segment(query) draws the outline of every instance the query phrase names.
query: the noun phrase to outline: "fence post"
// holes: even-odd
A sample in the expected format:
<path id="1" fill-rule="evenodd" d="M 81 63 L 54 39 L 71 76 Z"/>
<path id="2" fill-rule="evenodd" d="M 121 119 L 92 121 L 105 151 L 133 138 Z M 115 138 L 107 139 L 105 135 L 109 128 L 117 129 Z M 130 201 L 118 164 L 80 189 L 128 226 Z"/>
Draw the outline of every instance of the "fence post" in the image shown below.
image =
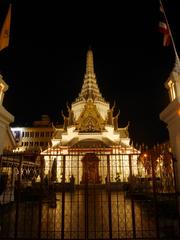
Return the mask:
<path id="1" fill-rule="evenodd" d="M 156 180 L 155 167 L 152 155 L 153 154 L 149 152 L 149 157 L 151 161 L 152 173 L 152 177 L 153 191 L 154 207 L 155 212 L 156 226 L 156 236 L 159 240 L 160 235 L 159 228 L 159 221 L 158 212 L 157 197 L 156 184 Z"/>
<path id="2" fill-rule="evenodd" d="M 137 238 L 136 237 L 136 226 L 135 217 L 135 213 L 134 198 L 132 192 L 132 182 L 133 184 L 132 177 L 132 163 L 131 154 L 129 154 L 129 169 L 130 179 L 129 177 L 130 181 L 130 185 L 131 199 L 131 205 L 132 219 L 133 235 L 133 239 Z"/>
<path id="3" fill-rule="evenodd" d="M 63 168 L 62 183 L 62 218 L 61 233 L 61 239 L 63 240 L 64 238 L 64 226 L 65 210 L 65 175 L 66 161 L 66 157 L 67 156 L 63 155 Z"/>
<path id="4" fill-rule="evenodd" d="M 109 155 L 107 155 L 107 182 L 108 198 L 108 206 L 109 222 L 109 239 L 111 240 L 112 238 L 112 218 L 111 203 L 111 196 L 110 181 L 110 162 Z"/>
<path id="5" fill-rule="evenodd" d="M 44 158 L 43 160 L 41 155 L 39 156 L 40 158 L 40 190 L 41 194 L 39 202 L 39 213 L 38 217 L 39 215 L 38 224 L 38 239 L 41 239 L 41 227 L 42 221 L 41 223 L 42 217 L 42 194 L 44 193 L 44 173 L 43 164 Z M 46 192 L 48 190 L 46 189 L 45 189 Z"/>
<path id="6" fill-rule="evenodd" d="M 176 157 L 175 159 L 172 153 L 172 159 L 173 171 L 174 179 L 175 195 L 176 205 L 178 210 L 177 215 L 178 215 L 177 220 L 178 218 L 177 222 L 178 220 L 177 226 L 178 230 L 177 228 L 177 233 L 180 238 L 180 201 L 178 201 L 179 194 L 178 193 L 177 182 L 176 178 L 177 179 L 175 168 L 175 164 L 177 160 L 176 161 Z"/>
<path id="7" fill-rule="evenodd" d="M 84 167 L 83 165 L 84 169 L 83 168 L 84 172 L 84 175 L 85 173 L 84 179 L 85 193 L 84 191 L 85 197 L 85 207 L 84 205 L 85 209 L 85 240 L 89 239 L 88 238 L 88 179 L 89 181 L 88 176 L 88 169 L 87 162 L 87 158 L 85 158 Z"/>
<path id="8" fill-rule="evenodd" d="M 19 154 L 20 159 L 19 162 L 19 166 L 18 170 L 19 174 L 18 176 L 18 180 L 15 184 L 15 190 L 16 202 L 16 206 L 15 221 L 15 239 L 17 239 L 18 233 L 18 224 L 19 214 L 19 210 L 20 194 L 21 186 L 22 170 L 21 172 L 23 159 L 23 154 L 21 154 L 20 156 Z"/>

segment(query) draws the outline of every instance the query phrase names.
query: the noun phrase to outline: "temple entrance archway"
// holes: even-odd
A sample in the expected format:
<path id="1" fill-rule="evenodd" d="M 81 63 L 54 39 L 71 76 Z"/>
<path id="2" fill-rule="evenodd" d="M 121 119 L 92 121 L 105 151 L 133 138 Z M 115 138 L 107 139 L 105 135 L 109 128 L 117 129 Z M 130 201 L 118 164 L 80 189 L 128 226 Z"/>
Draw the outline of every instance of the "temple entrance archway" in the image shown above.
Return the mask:
<path id="1" fill-rule="evenodd" d="M 82 160 L 83 170 L 82 180 L 81 183 L 84 184 L 96 184 L 100 183 L 99 168 L 99 159 L 95 153 L 87 153 L 83 158 Z"/>

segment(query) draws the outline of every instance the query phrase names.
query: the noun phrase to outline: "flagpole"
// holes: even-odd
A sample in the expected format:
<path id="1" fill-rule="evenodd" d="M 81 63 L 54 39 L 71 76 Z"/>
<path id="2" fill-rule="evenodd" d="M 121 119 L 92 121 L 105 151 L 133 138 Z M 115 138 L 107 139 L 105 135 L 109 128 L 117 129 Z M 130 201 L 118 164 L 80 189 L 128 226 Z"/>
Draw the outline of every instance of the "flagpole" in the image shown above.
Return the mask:
<path id="1" fill-rule="evenodd" d="M 160 4 L 161 7 L 166 21 L 169 32 L 173 46 L 174 51 L 176 58 L 176 59 L 178 62 L 180 66 L 180 61 L 176 48 L 172 33 L 170 27 L 169 23 L 168 22 L 164 8 L 161 0 L 159 0 Z"/>

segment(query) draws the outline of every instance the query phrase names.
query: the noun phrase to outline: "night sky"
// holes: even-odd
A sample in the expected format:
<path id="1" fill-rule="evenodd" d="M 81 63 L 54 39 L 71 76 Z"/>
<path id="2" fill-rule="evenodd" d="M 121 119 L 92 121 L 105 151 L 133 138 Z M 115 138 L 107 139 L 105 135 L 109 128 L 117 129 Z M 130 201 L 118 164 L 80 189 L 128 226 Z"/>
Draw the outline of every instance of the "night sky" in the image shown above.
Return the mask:
<path id="1" fill-rule="evenodd" d="M 130 136 L 135 143 L 144 143 L 150 145 L 163 142 L 168 140 L 168 132 L 166 126 L 159 118 L 159 113 L 169 104 L 169 98 L 164 83 L 172 69 L 174 62 L 174 54 L 172 44 L 168 47 L 162 47 L 162 34 L 157 30 L 160 17 L 158 0 L 104 1 L 58 1 L 17 0 L 12 2 L 12 13 L 10 43 L 9 47 L 0 52 L 0 70 L 9 87 L 4 100 L 4 107 L 16 117 L 13 126 L 28 126 L 35 120 L 39 120 L 42 114 L 48 114 L 54 123 L 62 123 L 61 110 L 66 111 L 66 102 L 70 103 L 74 101 L 81 89 L 85 68 L 87 50 L 90 44 L 94 54 L 94 62 L 98 85 L 103 96 L 111 105 L 116 102 L 115 114 L 120 109 L 119 125 L 124 128 L 130 120 Z M 180 0 L 163 0 L 164 6 L 178 52 L 180 52 Z M 2 23 L 8 7 L 8 0 L 0 2 L 0 25 Z"/>

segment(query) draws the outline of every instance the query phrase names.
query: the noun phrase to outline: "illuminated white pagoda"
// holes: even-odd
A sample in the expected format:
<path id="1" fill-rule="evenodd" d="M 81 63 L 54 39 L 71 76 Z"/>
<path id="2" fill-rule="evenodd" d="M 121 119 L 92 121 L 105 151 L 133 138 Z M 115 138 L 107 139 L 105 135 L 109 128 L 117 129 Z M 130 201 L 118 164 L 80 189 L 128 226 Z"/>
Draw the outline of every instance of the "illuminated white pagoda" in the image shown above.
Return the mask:
<path id="1" fill-rule="evenodd" d="M 114 104 L 111 108 L 109 103 L 103 98 L 98 86 L 94 70 L 93 53 L 90 48 L 87 53 L 86 64 L 86 70 L 81 91 L 76 99 L 69 107 L 67 104 L 68 112 L 68 116 L 66 116 L 62 113 L 64 120 L 64 124 L 63 128 L 56 128 L 52 141 L 52 147 L 43 152 L 45 160 L 45 174 L 48 175 L 52 173 L 53 166 L 56 166 L 56 179 L 59 183 L 62 179 L 63 157 L 66 155 L 65 177 L 66 181 L 70 181 L 70 176 L 74 176 L 76 184 L 84 183 L 87 179 L 89 183 L 104 183 L 107 175 L 107 157 L 109 154 L 111 171 L 110 176 L 112 181 L 118 176 L 121 181 L 127 181 L 129 174 L 129 165 L 128 154 L 135 153 L 139 154 L 137 150 L 130 146 L 130 140 L 128 130 L 128 124 L 123 128 L 118 128 L 118 122 L 119 112 L 114 116 Z M 137 174 L 137 170 L 132 174 Z M 135 154 L 133 158 L 137 158 Z"/>

